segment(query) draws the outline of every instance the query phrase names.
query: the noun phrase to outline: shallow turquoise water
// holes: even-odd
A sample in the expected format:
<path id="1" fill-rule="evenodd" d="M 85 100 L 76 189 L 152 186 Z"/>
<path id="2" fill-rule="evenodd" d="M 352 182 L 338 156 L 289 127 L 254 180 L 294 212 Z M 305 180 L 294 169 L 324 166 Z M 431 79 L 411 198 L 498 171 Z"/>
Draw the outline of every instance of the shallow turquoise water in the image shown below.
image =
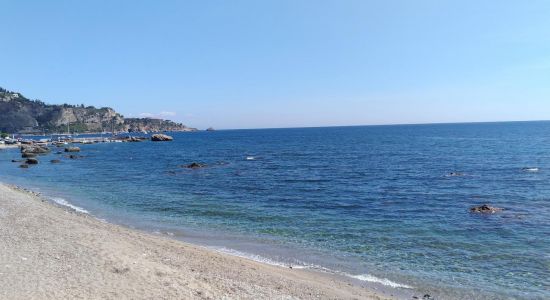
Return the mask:
<path id="1" fill-rule="evenodd" d="M 24 170 L 9 161 L 19 156 L 16 151 L 0 151 L 0 180 L 33 187 L 85 209 L 98 217 L 136 227 L 165 232 L 217 247 L 232 249 L 286 263 L 315 265 L 354 275 L 366 274 L 411 287 L 416 294 L 427 292 L 439 298 L 501 299 L 506 298 L 549 299 L 550 248 L 550 122 L 514 123 L 459 124 L 252 130 L 242 130 L 175 134 L 173 143 L 119 143 L 82 145 L 84 159 L 74 160 L 63 159 L 61 165 L 48 163 L 57 153 L 43 158 L 41 164 Z M 484 203 L 504 208 L 502 213 L 484 216 L 468 213 L 469 207 Z M 207 168 L 192 171 L 178 166 L 196 161 L 208 164 Z M 538 167 L 539 172 L 525 172 L 524 167 Z M 452 172 L 460 172 L 464 176 L 448 176 Z"/>

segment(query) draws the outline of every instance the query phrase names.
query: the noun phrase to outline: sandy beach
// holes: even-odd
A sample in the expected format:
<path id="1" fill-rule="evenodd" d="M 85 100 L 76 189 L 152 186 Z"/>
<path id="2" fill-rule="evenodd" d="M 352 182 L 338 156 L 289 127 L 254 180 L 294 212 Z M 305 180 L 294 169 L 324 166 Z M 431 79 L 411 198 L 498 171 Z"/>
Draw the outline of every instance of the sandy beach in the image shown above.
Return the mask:
<path id="1" fill-rule="evenodd" d="M 53 205 L 34 194 L 5 184 L 0 184 L 0 299 L 222 299 L 383 299 L 387 298 L 355 283 L 323 273 L 273 266 L 212 251 L 205 248 L 103 222 L 91 216 Z"/>

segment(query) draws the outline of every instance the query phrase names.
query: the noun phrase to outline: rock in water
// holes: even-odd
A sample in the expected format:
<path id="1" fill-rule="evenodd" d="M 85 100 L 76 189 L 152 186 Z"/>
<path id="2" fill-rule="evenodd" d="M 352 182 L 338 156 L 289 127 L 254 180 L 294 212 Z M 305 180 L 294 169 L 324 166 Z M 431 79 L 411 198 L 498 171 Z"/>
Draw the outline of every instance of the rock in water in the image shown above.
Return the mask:
<path id="1" fill-rule="evenodd" d="M 207 131 L 214 131 L 216 130 L 212 127 L 210 127 L 205 130 Z"/>
<path id="2" fill-rule="evenodd" d="M 27 164 L 37 164 L 39 163 L 37 159 L 35 158 L 29 158 L 24 162 Z"/>
<path id="3" fill-rule="evenodd" d="M 151 141 L 173 141 L 173 137 L 163 134 L 155 134 L 151 136 Z"/>
<path id="4" fill-rule="evenodd" d="M 40 154 L 49 153 L 50 151 L 50 149 L 49 148 L 45 146 L 35 145 L 23 145 L 21 148 L 21 153 L 29 153 Z"/>
<path id="5" fill-rule="evenodd" d="M 57 159 L 53 159 L 55 160 L 51 160 L 51 163 L 60 163 L 61 161 Z"/>
<path id="6" fill-rule="evenodd" d="M 25 164 L 23 164 L 18 167 L 22 168 L 29 168 L 29 165 Z"/>
<path id="7" fill-rule="evenodd" d="M 80 152 L 80 148 L 78 147 L 67 147 L 66 149 L 65 147 L 65 152 Z"/>
<path id="8" fill-rule="evenodd" d="M 186 166 L 183 166 L 186 168 L 195 169 L 207 167 L 206 166 L 205 164 L 202 164 L 194 162 Z"/>
<path id="9" fill-rule="evenodd" d="M 37 155 L 38 154 L 29 152 L 25 152 L 21 154 L 22 158 L 33 158 L 37 156 Z"/>
<path id="10" fill-rule="evenodd" d="M 502 208 L 494 207 L 492 207 L 486 204 L 479 206 L 477 206 L 470 208 L 470 212 L 477 213 L 494 213 L 499 212 L 503 210 Z"/>

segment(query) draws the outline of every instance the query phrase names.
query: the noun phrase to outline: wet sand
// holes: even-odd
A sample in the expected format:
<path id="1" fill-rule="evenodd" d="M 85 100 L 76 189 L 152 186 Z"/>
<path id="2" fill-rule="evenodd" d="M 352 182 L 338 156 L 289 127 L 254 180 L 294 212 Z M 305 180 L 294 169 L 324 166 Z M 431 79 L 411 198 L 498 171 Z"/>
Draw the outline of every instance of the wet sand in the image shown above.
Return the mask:
<path id="1" fill-rule="evenodd" d="M 54 205 L 29 192 L 0 183 L 0 299 L 222 299 L 386 299 L 388 298 L 352 281 L 319 272 L 273 266 L 217 252 L 198 246 L 100 221 L 92 216 Z"/>

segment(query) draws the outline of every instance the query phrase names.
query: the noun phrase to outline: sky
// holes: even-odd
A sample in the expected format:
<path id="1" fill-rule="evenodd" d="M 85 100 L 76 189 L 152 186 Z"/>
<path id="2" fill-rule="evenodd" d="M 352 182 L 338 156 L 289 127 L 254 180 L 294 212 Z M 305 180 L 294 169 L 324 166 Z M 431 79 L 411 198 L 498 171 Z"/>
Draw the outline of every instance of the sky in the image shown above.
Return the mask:
<path id="1" fill-rule="evenodd" d="M 328 126 L 415 123 L 465 122 L 550 119 L 550 1 L 464 0 L 371 1 L 367 0 L 293 0 L 169 1 L 112 0 L 78 1 L 0 0 L 0 86 L 49 103 L 66 103 L 113 107 L 127 117 L 162 117 L 200 128 L 213 127 L 218 129 Z"/>

